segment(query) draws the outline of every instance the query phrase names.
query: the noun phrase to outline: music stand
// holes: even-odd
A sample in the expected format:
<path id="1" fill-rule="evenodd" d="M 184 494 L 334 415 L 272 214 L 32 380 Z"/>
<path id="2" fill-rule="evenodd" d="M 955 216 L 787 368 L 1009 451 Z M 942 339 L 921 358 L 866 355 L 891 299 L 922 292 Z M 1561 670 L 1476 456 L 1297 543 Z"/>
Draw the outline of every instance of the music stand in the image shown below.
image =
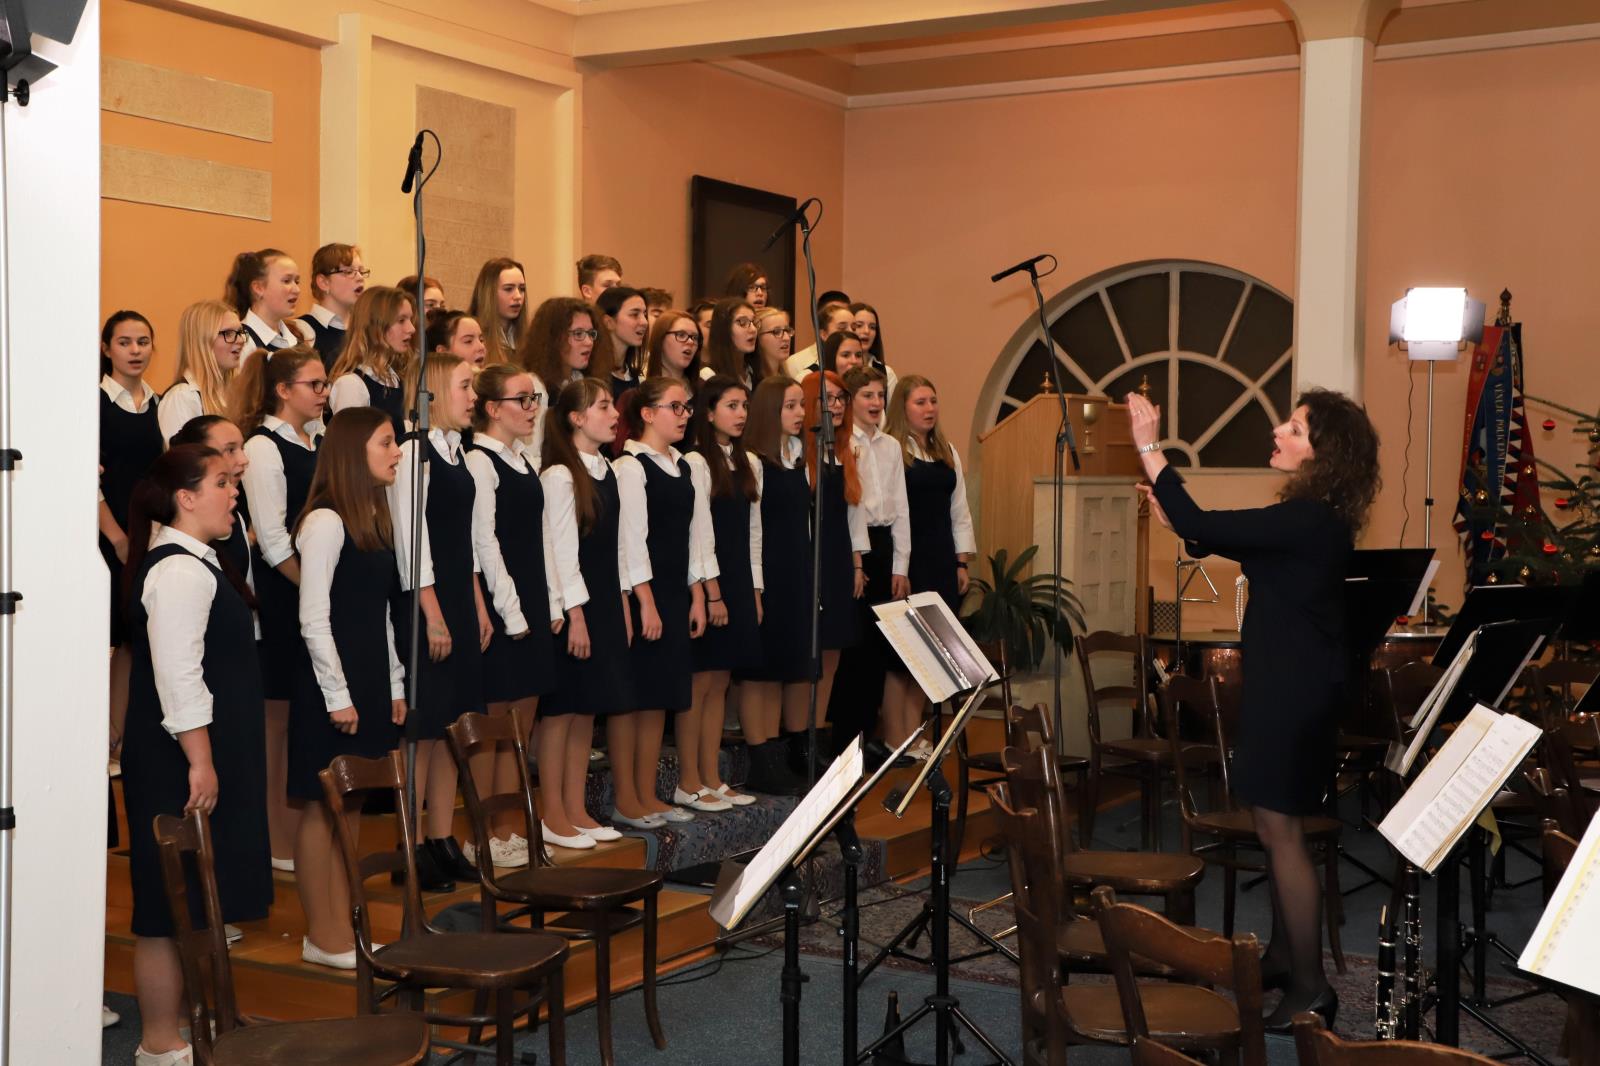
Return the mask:
<path id="1" fill-rule="evenodd" d="M 1600 640 L 1600 570 L 1590 570 L 1572 594 L 1574 601 L 1557 634 L 1557 639 L 1569 642 L 1587 643 Z"/>
<path id="2" fill-rule="evenodd" d="M 1550 619 L 1560 622 L 1569 618 L 1578 591 L 1575 587 L 1505 585 L 1481 585 L 1471 589 L 1431 660 L 1435 666 L 1446 667 L 1469 635 L 1480 626 L 1496 622 L 1517 619 Z"/>

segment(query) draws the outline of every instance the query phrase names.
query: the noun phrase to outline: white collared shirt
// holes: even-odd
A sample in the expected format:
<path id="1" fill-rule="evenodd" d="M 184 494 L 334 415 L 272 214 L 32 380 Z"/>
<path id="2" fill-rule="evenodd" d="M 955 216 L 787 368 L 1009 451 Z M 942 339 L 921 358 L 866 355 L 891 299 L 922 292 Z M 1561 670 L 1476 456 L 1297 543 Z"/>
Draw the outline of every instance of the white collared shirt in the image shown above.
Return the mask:
<path id="1" fill-rule="evenodd" d="M 313 342 L 310 329 L 291 317 L 281 320 L 278 330 L 274 330 L 251 308 L 244 317 L 241 324 L 247 329 L 240 357 L 240 365 L 260 346 L 275 350 Z M 257 336 L 263 340 L 260 345 L 256 341 Z"/>
<path id="2" fill-rule="evenodd" d="M 181 546 L 187 554 L 161 559 L 150 568 L 142 589 L 141 602 L 148 619 L 146 628 L 155 686 L 161 707 L 163 729 L 173 735 L 209 725 L 213 719 L 213 696 L 205 682 L 203 668 L 207 628 L 217 588 L 216 576 L 201 563 L 221 568 L 214 549 L 174 527 L 158 526 L 151 540 L 151 550 L 171 543 Z"/>
<path id="3" fill-rule="evenodd" d="M 624 445 L 624 454 L 612 463 L 622 501 L 620 535 L 628 565 L 624 580 L 630 588 L 653 580 L 648 547 L 649 525 L 645 474 L 641 463 L 652 460 L 658 468 L 673 478 L 683 476 L 678 464 L 683 455 L 671 446 L 666 456 L 637 440 L 629 440 Z M 714 547 L 707 497 L 697 490 L 694 495 L 689 533 L 689 556 L 686 583 L 691 584 L 719 575 L 720 571 L 707 574 L 707 554 L 711 556 L 710 565 L 715 568 Z"/>
<path id="4" fill-rule="evenodd" d="M 396 387 L 400 384 L 398 376 L 391 370 L 380 376 L 369 368 L 363 368 L 359 371 L 352 371 L 342 374 L 332 382 L 329 393 L 329 410 L 334 413 L 352 407 L 371 406 L 371 393 L 366 381 L 369 374 L 373 380 L 390 387 Z"/>
<path id="5" fill-rule="evenodd" d="M 100 385 L 101 389 L 117 407 L 130 414 L 144 414 L 152 404 L 157 402 L 155 394 L 148 384 L 142 383 L 144 395 L 136 404 L 131 393 L 113 378 L 109 375 L 103 375 Z"/>
<path id="6" fill-rule="evenodd" d="M 563 464 L 557 463 L 543 470 L 540 475 L 546 502 L 546 521 L 552 543 L 555 568 L 550 578 L 557 588 L 564 610 L 582 606 L 590 597 L 579 563 L 580 536 L 571 471 Z M 602 455 L 580 452 L 584 467 L 594 481 L 602 481 L 611 467 Z M 628 562 L 623 538 L 620 534 L 621 520 L 626 518 L 626 507 L 619 518 L 618 555 L 618 574 L 625 585 Z"/>
<path id="7" fill-rule="evenodd" d="M 862 486 L 861 508 L 868 526 L 889 527 L 893 544 L 892 573 L 904 576 L 908 573 L 911 533 L 905 483 L 905 469 L 899 441 L 877 428 L 857 425 L 853 430 L 851 445 L 855 453 L 858 476 Z"/>
<path id="8" fill-rule="evenodd" d="M 747 451 L 746 456 L 755 478 L 757 489 L 757 499 L 751 502 L 749 513 L 749 548 L 752 580 L 755 590 L 764 589 L 764 583 L 761 556 L 763 531 L 759 499 L 764 483 L 764 467 L 759 457 Z M 707 502 L 708 515 L 712 491 L 710 471 L 705 456 L 698 452 L 690 452 L 686 458 L 698 497 L 703 497 Z M 716 552 L 715 528 L 712 524 L 706 548 L 708 560 L 704 565 L 706 580 L 722 576 Z M 732 445 L 722 445 L 722 450 L 730 471 L 732 467 Z"/>
<path id="9" fill-rule="evenodd" d="M 343 331 L 348 327 L 342 316 L 319 303 L 314 303 L 308 312 L 308 316 L 314 318 L 322 326 Z"/>
<path id="10" fill-rule="evenodd" d="M 401 445 L 402 456 L 394 484 L 387 491 L 393 523 L 396 556 L 402 591 L 410 591 L 413 587 L 410 571 L 415 455 L 419 442 L 413 437 Z M 421 588 L 432 586 L 435 581 L 428 524 L 425 517 L 431 481 L 430 469 L 432 462 L 441 460 L 453 466 L 463 463 L 463 450 L 460 431 L 435 428 L 429 430 L 428 439 L 435 446 L 423 466 L 422 506 L 424 518 L 420 523 L 420 579 L 414 584 Z M 481 565 L 474 549 L 473 571 L 478 573 Z"/>
<path id="11" fill-rule="evenodd" d="M 201 395 L 191 376 L 186 373 L 184 377 L 172 385 L 162 397 L 157 416 L 164 448 L 168 446 L 171 438 L 191 420 L 204 414 Z"/>
<path id="12" fill-rule="evenodd" d="M 275 568 L 294 556 L 294 548 L 287 526 L 299 516 L 287 514 L 287 488 L 282 457 L 275 444 L 263 436 L 249 436 L 243 446 L 250 461 L 242 479 L 253 530 L 264 561 Z M 313 450 L 285 420 L 269 414 L 261 423 L 269 432 L 301 448 Z M 305 432 L 314 440 L 323 430 L 319 420 L 305 424 Z"/>
<path id="13" fill-rule="evenodd" d="M 517 440 L 509 447 L 493 437 L 480 433 L 474 437 L 475 449 L 466 451 L 465 462 L 474 479 L 476 488 L 473 510 L 472 536 L 484 581 L 495 609 L 502 620 L 507 634 L 514 636 L 529 630 L 532 623 L 526 618 L 520 595 L 503 559 L 496 531 L 496 491 L 500 479 L 494 460 L 480 449 L 492 450 L 519 473 L 535 469 L 522 441 Z M 543 512 L 543 533 L 541 540 L 546 578 L 547 622 L 561 617 L 561 603 L 553 577 L 555 566 L 547 507 Z"/>
<path id="14" fill-rule="evenodd" d="M 974 532 L 961 461 L 957 452 L 952 445 L 951 450 L 952 465 L 956 475 L 956 483 L 951 495 L 950 506 L 950 517 L 956 553 L 975 554 L 976 548 Z M 913 437 L 909 442 L 910 453 L 917 459 L 928 462 L 929 457 Z"/>
<path id="15" fill-rule="evenodd" d="M 820 368 L 820 352 L 817 345 L 813 344 L 790 355 L 783 364 L 784 371 L 793 381 L 800 382 L 810 373 Z"/>
<path id="16" fill-rule="evenodd" d="M 298 532 L 296 542 L 300 557 L 299 624 L 328 713 L 354 706 L 331 628 L 331 588 L 345 541 L 345 526 L 339 514 L 330 508 L 319 508 L 307 515 Z M 385 638 L 391 685 L 391 699 L 400 699 L 405 697 L 405 671 L 396 649 L 392 619 L 389 612 L 385 610 Z"/>
<path id="17" fill-rule="evenodd" d="M 549 391 L 536 373 L 526 371 L 533 384 L 533 394 L 539 398 L 533 429 L 529 437 L 523 439 L 522 443 L 526 446 L 523 455 L 534 471 L 541 470 L 545 418 L 551 402 Z"/>

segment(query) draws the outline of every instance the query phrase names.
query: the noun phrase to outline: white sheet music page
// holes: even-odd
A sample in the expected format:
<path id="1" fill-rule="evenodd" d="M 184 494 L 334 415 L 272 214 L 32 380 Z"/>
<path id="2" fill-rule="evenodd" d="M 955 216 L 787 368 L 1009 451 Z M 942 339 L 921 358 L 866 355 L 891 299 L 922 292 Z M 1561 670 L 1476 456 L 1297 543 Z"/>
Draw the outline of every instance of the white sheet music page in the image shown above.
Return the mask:
<path id="1" fill-rule="evenodd" d="M 995 680 L 998 674 L 938 593 L 927 592 L 873 606 L 880 629 L 931 702 L 942 702 L 982 681 Z M 907 614 L 910 608 L 936 613 L 943 621 L 940 630 L 943 640 L 957 642 L 967 663 L 976 663 L 983 672 L 983 677 L 968 679 L 968 685 L 961 685 L 951 674 L 959 669 L 955 662 L 941 662 L 941 650 L 933 646 Z"/>
<path id="2" fill-rule="evenodd" d="M 1595 964 L 1596 947 L 1600 945 L 1600 815 L 1592 819 L 1567 869 L 1518 961 L 1522 969 L 1594 994 L 1600 994 L 1600 967 Z"/>

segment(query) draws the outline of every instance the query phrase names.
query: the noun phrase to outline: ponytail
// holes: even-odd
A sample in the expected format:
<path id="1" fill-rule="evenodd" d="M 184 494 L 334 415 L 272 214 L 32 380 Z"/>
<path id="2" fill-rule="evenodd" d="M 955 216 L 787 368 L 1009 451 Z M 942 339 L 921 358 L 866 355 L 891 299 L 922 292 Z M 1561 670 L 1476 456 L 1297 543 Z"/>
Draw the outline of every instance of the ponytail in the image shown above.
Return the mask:
<path id="1" fill-rule="evenodd" d="M 292 383 L 305 363 L 322 360 L 320 354 L 308 345 L 299 345 L 279 350 L 257 349 L 248 356 L 234 379 L 228 407 L 246 437 L 261 424 L 266 416 L 276 414 L 282 402 L 276 392 L 278 386 Z"/>
<path id="2" fill-rule="evenodd" d="M 236 256 L 224 286 L 223 300 L 231 306 L 242 320 L 248 313 L 254 301 L 253 284 L 265 278 L 269 263 L 274 259 L 285 257 L 287 253 L 275 248 L 268 248 L 253 252 L 241 252 Z"/>
<path id="3" fill-rule="evenodd" d="M 197 491 L 205 478 L 209 461 L 222 458 L 216 450 L 201 444 L 179 444 L 162 453 L 151 465 L 144 477 L 134 484 L 130 499 L 128 533 L 128 556 L 123 573 L 123 587 L 120 591 L 125 607 L 131 611 L 133 589 L 149 551 L 151 539 L 157 525 L 170 525 L 175 521 L 177 509 L 175 496 L 180 490 Z M 245 581 L 226 557 L 219 554 L 220 568 L 231 585 L 252 608 L 257 604 Z"/>

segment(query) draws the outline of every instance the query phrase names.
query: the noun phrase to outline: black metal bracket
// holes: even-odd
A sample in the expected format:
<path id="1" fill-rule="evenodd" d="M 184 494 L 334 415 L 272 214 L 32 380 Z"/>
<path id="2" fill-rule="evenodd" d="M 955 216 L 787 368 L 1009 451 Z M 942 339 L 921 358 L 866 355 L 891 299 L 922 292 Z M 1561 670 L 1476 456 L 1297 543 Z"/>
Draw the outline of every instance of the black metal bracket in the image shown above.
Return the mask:
<path id="1" fill-rule="evenodd" d="M 16 605 L 22 601 L 23 597 L 20 592 L 10 591 L 0 593 L 0 615 L 10 615 L 16 613 Z"/>
<path id="2" fill-rule="evenodd" d="M 0 449 L 0 472 L 11 472 L 23 458 L 21 451 L 14 449 Z"/>

